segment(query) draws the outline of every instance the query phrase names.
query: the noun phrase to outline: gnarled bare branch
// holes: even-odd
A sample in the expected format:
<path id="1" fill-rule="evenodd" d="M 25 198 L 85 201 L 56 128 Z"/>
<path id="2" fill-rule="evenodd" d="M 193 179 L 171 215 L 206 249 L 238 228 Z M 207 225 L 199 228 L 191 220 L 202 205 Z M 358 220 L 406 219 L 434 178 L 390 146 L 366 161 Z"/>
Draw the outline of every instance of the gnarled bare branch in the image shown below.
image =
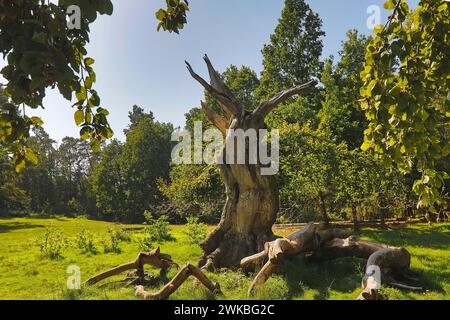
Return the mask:
<path id="1" fill-rule="evenodd" d="M 229 125 L 227 120 L 215 112 L 211 109 L 202 101 L 201 100 L 201 104 L 204 111 L 209 121 L 222 132 L 223 135 L 225 135 Z"/>
<path id="2" fill-rule="evenodd" d="M 275 96 L 271 99 L 257 107 L 254 111 L 254 115 L 263 119 L 280 104 L 284 102 L 288 99 L 293 96 L 304 92 L 313 88 L 317 85 L 317 81 L 313 80 L 306 83 L 292 88 L 287 90 L 282 91 Z"/>
<path id="3" fill-rule="evenodd" d="M 143 275 L 144 271 L 143 269 L 146 264 L 154 266 L 161 269 L 161 270 L 165 270 L 172 266 L 178 266 L 172 260 L 170 255 L 165 254 L 161 253 L 159 247 L 148 253 L 140 253 L 135 260 L 121 265 L 113 268 L 89 278 L 86 282 L 87 285 L 93 285 L 107 278 L 112 276 L 117 275 L 125 271 L 133 269 L 137 269 L 139 274 Z"/>
<path id="4" fill-rule="evenodd" d="M 185 61 L 188 70 L 193 78 L 199 82 L 203 86 L 207 92 L 217 100 L 219 104 L 222 108 L 229 116 L 233 116 L 238 114 L 240 110 L 237 104 L 234 100 L 234 98 L 221 91 L 222 90 L 217 84 L 217 80 L 215 76 L 212 81 L 213 85 L 210 84 L 195 72 L 189 63 Z"/>
<path id="5" fill-rule="evenodd" d="M 220 286 L 219 284 L 212 281 L 197 267 L 190 264 L 188 264 L 182 268 L 174 278 L 156 293 L 152 293 L 145 291 L 144 286 L 137 286 L 136 289 L 135 295 L 144 299 L 151 300 L 162 300 L 166 299 L 182 285 L 191 275 L 198 279 L 200 282 L 212 292 L 217 293 L 221 293 Z"/>
<path id="6" fill-rule="evenodd" d="M 210 78 L 210 82 L 211 86 L 221 93 L 226 95 L 227 96 L 237 105 L 236 99 L 231 91 L 228 87 L 222 80 L 221 76 L 220 75 L 214 68 L 208 56 L 207 57 L 206 53 L 203 59 L 207 65 Z"/>

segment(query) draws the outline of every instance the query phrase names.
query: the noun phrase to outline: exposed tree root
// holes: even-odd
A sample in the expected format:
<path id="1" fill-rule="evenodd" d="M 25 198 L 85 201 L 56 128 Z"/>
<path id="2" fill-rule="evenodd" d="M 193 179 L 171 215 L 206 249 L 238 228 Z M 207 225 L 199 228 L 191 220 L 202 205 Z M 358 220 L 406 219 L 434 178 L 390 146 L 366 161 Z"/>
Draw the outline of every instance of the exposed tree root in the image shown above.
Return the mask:
<path id="1" fill-rule="evenodd" d="M 410 268 L 410 254 L 406 249 L 394 247 L 383 244 L 361 240 L 352 236 L 348 237 L 348 232 L 338 229 L 325 229 L 310 223 L 300 230 L 285 238 L 266 243 L 264 251 L 241 260 L 241 267 L 245 269 L 258 265 L 262 265 L 267 258 L 267 261 L 256 276 L 248 291 L 249 297 L 261 286 L 265 283 L 270 276 L 285 259 L 301 254 L 316 261 L 336 259 L 343 257 L 355 257 L 367 259 L 366 273 L 362 282 L 363 290 L 357 299 L 361 300 L 372 300 L 380 298 L 378 290 L 382 283 L 397 288 L 409 290 L 422 290 L 422 288 L 401 283 L 398 277 L 410 280 L 417 280 Z"/>
<path id="2" fill-rule="evenodd" d="M 156 293 L 152 293 L 145 291 L 144 286 L 137 286 L 135 295 L 144 299 L 155 300 L 162 300 L 166 299 L 182 285 L 191 275 L 198 279 L 200 282 L 212 292 L 217 293 L 221 293 L 220 287 L 218 283 L 212 282 L 198 267 L 188 264 L 182 268 L 174 278 Z"/>

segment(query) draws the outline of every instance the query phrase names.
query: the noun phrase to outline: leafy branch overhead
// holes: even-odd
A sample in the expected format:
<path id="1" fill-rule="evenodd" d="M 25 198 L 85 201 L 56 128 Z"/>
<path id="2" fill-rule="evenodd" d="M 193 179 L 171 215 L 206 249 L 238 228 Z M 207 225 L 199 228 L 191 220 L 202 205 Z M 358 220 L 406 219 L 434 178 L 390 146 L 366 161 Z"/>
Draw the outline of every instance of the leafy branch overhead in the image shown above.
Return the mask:
<path id="1" fill-rule="evenodd" d="M 392 163 L 405 173 L 417 171 L 422 175 L 414 184 L 413 190 L 421 197 L 418 207 L 429 207 L 434 212 L 433 204 L 441 204 L 442 198 L 441 190 L 448 175 L 439 165 L 450 153 L 449 137 L 450 111 L 450 102 L 448 98 L 448 89 L 450 85 L 450 21 L 449 4 L 443 0 L 421 0 L 417 10 L 412 13 L 405 0 L 390 0 L 385 3 L 385 8 L 393 11 L 387 24 L 375 29 L 376 38 L 367 46 L 365 70 L 361 73 L 363 84 L 361 91 L 361 105 L 369 122 L 362 150 L 372 150 L 388 166 Z"/>
<path id="2" fill-rule="evenodd" d="M 37 117 L 26 117 L 25 107 L 36 108 L 42 107 L 46 88 L 57 88 L 63 97 L 70 101 L 75 97 L 76 101 L 73 105 L 76 109 L 74 116 L 75 124 L 80 127 L 80 135 L 82 139 L 89 139 L 93 150 L 99 150 L 101 140 L 112 138 L 113 132 L 107 120 L 108 112 L 101 104 L 99 95 L 93 86 L 96 81 L 96 75 L 93 68 L 94 60 L 88 57 L 86 47 L 89 41 L 90 24 L 95 21 L 99 14 L 112 15 L 113 7 L 111 0 L 61 0 L 58 5 L 45 1 L 0 0 L 0 7 L 2 14 L 0 22 L 0 49 L 7 64 L 0 72 L 7 81 L 3 91 L 9 100 L 7 104 L 2 104 L 0 111 L 0 142 L 7 144 L 10 152 L 14 155 L 14 161 L 17 172 L 24 168 L 27 160 L 36 163 L 34 152 L 26 145 L 31 129 L 42 125 L 43 121 Z M 167 10 L 161 9 L 155 14 L 160 22 L 157 28 L 178 33 L 186 22 L 186 13 L 189 9 L 187 1 L 167 0 Z M 71 29 L 67 24 L 67 9 L 73 5 L 79 6 L 81 14 L 81 29 Z M 22 105 L 20 112 L 16 105 Z"/>
<path id="3" fill-rule="evenodd" d="M 77 101 L 74 105 L 77 109 L 74 116 L 76 125 L 81 127 L 80 135 L 84 139 L 90 139 L 93 150 L 99 149 L 100 141 L 111 137 L 113 133 L 106 118 L 107 110 L 100 107 L 100 98 L 93 88 L 96 78 L 92 65 L 95 61 L 87 56 L 86 46 L 89 41 L 89 25 L 96 20 L 98 14 L 112 14 L 113 6 L 110 0 L 85 1 L 81 0 L 61 0 L 58 5 L 42 1 L 0 0 L 1 17 L 0 24 L 0 50 L 8 64 L 0 72 L 7 81 L 3 91 L 12 104 L 1 105 L 0 120 L 0 141 L 8 145 L 10 152 L 14 154 L 14 162 L 17 170 L 24 168 L 26 159 L 34 162 L 33 151 L 26 146 L 32 127 L 37 127 L 43 124 L 42 120 L 36 117 L 26 117 L 25 106 L 35 109 L 43 106 L 43 99 L 47 88 L 57 88 L 63 97 L 70 101 L 76 96 Z M 78 5 L 82 13 L 80 29 L 71 29 L 66 22 L 67 8 L 72 5 Z M 20 111 L 14 105 L 24 106 Z"/>
<path id="4" fill-rule="evenodd" d="M 180 29 L 182 29 L 187 22 L 186 16 L 189 9 L 189 4 L 187 0 L 166 0 L 167 5 L 167 9 L 165 10 L 161 8 L 156 13 L 156 18 L 160 21 L 157 27 L 158 32 L 162 27 L 164 31 L 174 32 L 178 34 Z"/>

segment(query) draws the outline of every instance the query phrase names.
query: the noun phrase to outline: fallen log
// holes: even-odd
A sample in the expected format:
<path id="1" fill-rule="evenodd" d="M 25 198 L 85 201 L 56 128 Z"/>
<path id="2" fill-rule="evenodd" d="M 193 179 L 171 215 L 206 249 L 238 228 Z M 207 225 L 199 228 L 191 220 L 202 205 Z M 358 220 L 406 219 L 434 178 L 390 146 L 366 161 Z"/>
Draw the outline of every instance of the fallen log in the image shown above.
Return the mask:
<path id="1" fill-rule="evenodd" d="M 367 259 L 371 256 L 370 255 L 379 250 L 389 248 L 389 246 L 384 244 L 373 242 L 361 240 L 353 236 L 344 239 L 338 238 L 332 239 L 326 242 L 319 248 L 313 254 L 310 258 L 318 260 L 330 260 L 349 256 Z"/>
<path id="2" fill-rule="evenodd" d="M 246 269 L 251 265 L 261 265 L 268 256 L 270 262 L 274 263 L 284 255 L 290 254 L 292 255 L 301 251 L 301 249 L 311 244 L 314 239 L 316 226 L 312 223 L 309 223 L 301 229 L 285 238 L 281 238 L 271 242 L 266 243 L 263 251 L 245 258 L 241 260 L 240 265 L 241 268 Z"/>
<path id="3" fill-rule="evenodd" d="M 302 254 L 315 261 L 328 260 L 346 257 L 355 257 L 367 259 L 366 273 L 362 282 L 363 290 L 357 299 L 362 300 L 379 299 L 379 294 L 378 290 L 382 283 L 398 288 L 412 290 L 422 290 L 422 288 L 404 284 L 397 280 L 398 276 L 412 280 L 418 280 L 410 275 L 414 274 L 410 269 L 410 254 L 406 249 L 394 247 L 384 244 L 359 239 L 353 236 L 349 236 L 347 231 L 340 229 L 324 229 L 310 222 L 300 230 L 285 238 L 276 240 L 265 244 L 265 250 L 241 260 L 241 267 L 246 268 L 257 265 L 262 265 L 267 258 L 267 261 L 255 277 L 248 291 L 248 296 L 252 295 L 256 289 L 263 285 L 284 259 Z"/>
<path id="4" fill-rule="evenodd" d="M 92 285 L 97 283 L 105 279 L 122 273 L 129 270 L 136 269 L 137 271 L 137 275 L 142 278 L 144 277 L 144 265 L 151 265 L 155 267 L 160 268 L 163 273 L 169 268 L 173 266 L 179 266 L 173 262 L 171 256 L 166 254 L 160 253 L 160 249 L 156 248 L 149 253 L 140 253 L 135 260 L 118 266 L 96 275 L 88 279 L 86 282 L 87 285 Z"/>
<path id="5" fill-rule="evenodd" d="M 135 295 L 144 299 L 153 300 L 162 300 L 166 299 L 182 285 L 191 275 L 198 279 L 204 286 L 214 293 L 221 293 L 219 284 L 212 281 L 197 267 L 188 263 L 186 266 L 182 268 L 174 278 L 156 293 L 152 293 L 145 291 L 144 286 L 137 286 L 136 289 Z"/>
<path id="6" fill-rule="evenodd" d="M 314 251 L 324 243 L 336 237 L 343 237 L 348 236 L 348 232 L 340 229 L 324 229 L 319 225 L 318 227 L 312 222 L 307 224 L 301 229 L 285 238 L 278 239 L 274 241 L 266 243 L 264 251 L 241 260 L 240 267 L 246 269 L 253 265 L 261 265 L 267 257 L 268 260 L 261 269 L 254 279 L 248 291 L 248 296 L 251 296 L 256 289 L 266 282 L 272 273 L 277 269 L 277 265 L 281 263 L 283 259 L 303 253 Z"/>

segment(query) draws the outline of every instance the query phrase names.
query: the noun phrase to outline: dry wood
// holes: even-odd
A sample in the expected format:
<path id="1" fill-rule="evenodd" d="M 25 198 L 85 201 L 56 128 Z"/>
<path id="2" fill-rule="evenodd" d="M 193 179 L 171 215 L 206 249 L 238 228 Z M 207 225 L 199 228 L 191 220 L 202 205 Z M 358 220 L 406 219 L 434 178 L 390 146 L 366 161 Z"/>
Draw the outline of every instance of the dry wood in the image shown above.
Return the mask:
<path id="1" fill-rule="evenodd" d="M 367 259 L 366 274 L 362 282 L 363 290 L 357 299 L 364 300 L 379 299 L 378 286 L 374 286 L 372 270 L 379 270 L 378 281 L 386 285 L 409 290 L 419 290 L 423 288 L 404 284 L 397 280 L 397 276 L 412 280 L 418 280 L 411 277 L 410 262 L 410 254 L 406 249 L 388 246 L 389 245 L 359 239 L 353 236 L 348 237 L 348 232 L 340 229 L 325 229 L 310 222 L 300 230 L 285 238 L 266 243 L 264 251 L 241 260 L 241 267 L 246 268 L 257 265 L 262 265 L 267 258 L 268 260 L 255 277 L 248 291 L 250 297 L 259 287 L 263 285 L 284 259 L 300 254 L 306 255 L 317 262 L 321 260 L 329 260 L 344 257 L 355 257 Z"/>
<path id="2" fill-rule="evenodd" d="M 362 281 L 363 290 L 358 297 L 357 300 L 376 300 L 381 299 L 378 290 L 380 286 L 374 286 L 372 279 L 376 279 L 378 276 L 379 285 L 384 284 L 406 290 L 422 290 L 422 288 L 407 285 L 402 283 L 395 279 L 396 276 L 402 276 L 408 279 L 408 275 L 412 273 L 410 269 L 410 262 L 411 258 L 409 252 L 404 248 L 389 247 L 376 251 L 370 255 L 367 262 L 366 269 L 366 273 Z M 374 274 L 378 272 L 380 273 L 378 275 Z"/>
<path id="3" fill-rule="evenodd" d="M 136 269 L 139 276 L 143 277 L 144 273 L 144 265 L 151 265 L 161 269 L 162 271 L 166 270 L 172 266 L 177 266 L 172 260 L 170 255 L 160 253 L 160 249 L 157 248 L 149 253 L 140 253 L 135 260 L 121 265 L 113 268 L 89 278 L 86 282 L 87 285 L 92 285 L 97 283 L 107 278 L 112 276 L 117 275 L 125 271 Z"/>
<path id="4" fill-rule="evenodd" d="M 356 237 L 352 236 L 344 239 L 336 238 L 331 240 L 325 243 L 319 250 L 315 252 L 312 258 L 320 260 L 329 260 L 338 258 L 343 257 L 351 256 L 356 257 L 367 259 L 375 252 L 382 249 L 389 248 L 389 246 L 384 244 L 361 240 Z"/>
<path id="5" fill-rule="evenodd" d="M 266 256 L 268 260 L 256 276 L 253 281 L 248 291 L 248 295 L 251 296 L 259 287 L 265 283 L 272 273 L 276 270 L 277 266 L 285 256 L 293 256 L 301 252 L 310 251 L 314 249 L 316 245 L 316 240 L 315 236 L 316 226 L 312 223 L 308 223 L 305 227 L 285 238 L 279 239 L 265 244 L 265 248 L 263 252 L 241 260 L 241 267 L 245 267 L 251 264 L 260 263 Z"/>
<path id="6" fill-rule="evenodd" d="M 138 286 L 137 285 L 135 295 L 144 299 L 155 300 L 162 300 L 166 299 L 182 285 L 191 275 L 198 279 L 203 285 L 211 291 L 215 293 L 221 293 L 220 287 L 218 283 L 212 282 L 198 267 L 188 264 L 182 268 L 174 278 L 156 293 L 152 293 L 145 291 L 144 286 Z"/>
<path id="7" fill-rule="evenodd" d="M 215 112 L 211 109 L 202 101 L 201 100 L 201 104 L 204 111 L 209 121 L 222 132 L 223 135 L 225 136 L 229 125 L 227 120 Z"/>
<path id="8" fill-rule="evenodd" d="M 294 87 L 287 90 L 282 91 L 272 98 L 266 102 L 257 107 L 254 112 L 255 116 L 265 119 L 264 118 L 271 112 L 280 104 L 284 102 L 291 97 L 312 89 L 317 85 L 317 81 L 313 80 L 303 84 Z"/>

